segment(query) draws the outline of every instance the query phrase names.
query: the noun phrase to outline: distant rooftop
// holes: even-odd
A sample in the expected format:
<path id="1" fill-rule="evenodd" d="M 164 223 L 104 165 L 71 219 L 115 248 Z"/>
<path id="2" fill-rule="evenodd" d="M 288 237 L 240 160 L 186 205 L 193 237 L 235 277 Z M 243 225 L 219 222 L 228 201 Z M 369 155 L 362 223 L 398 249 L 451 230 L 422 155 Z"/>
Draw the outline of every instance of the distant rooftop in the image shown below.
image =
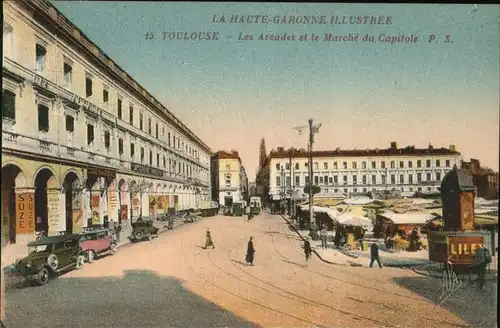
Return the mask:
<path id="1" fill-rule="evenodd" d="M 214 159 L 238 159 L 241 163 L 241 159 L 239 155 L 238 151 L 234 150 L 228 151 L 222 150 L 220 150 L 212 154 L 211 158 Z"/>
<path id="2" fill-rule="evenodd" d="M 355 149 L 345 150 L 338 148 L 334 150 L 321 150 L 313 151 L 312 157 L 352 157 L 375 156 L 398 156 L 402 155 L 411 156 L 436 155 L 461 155 L 456 150 L 454 145 L 450 145 L 449 148 L 435 148 L 431 145 L 427 148 L 417 148 L 414 146 L 407 146 L 403 148 L 398 148 L 396 142 L 391 142 L 391 147 L 384 149 Z M 282 147 L 278 147 L 276 150 L 274 149 L 270 151 L 269 158 L 288 158 L 291 154 L 293 158 L 301 157 L 308 157 L 308 152 L 304 149 L 291 148 L 286 150 Z"/>

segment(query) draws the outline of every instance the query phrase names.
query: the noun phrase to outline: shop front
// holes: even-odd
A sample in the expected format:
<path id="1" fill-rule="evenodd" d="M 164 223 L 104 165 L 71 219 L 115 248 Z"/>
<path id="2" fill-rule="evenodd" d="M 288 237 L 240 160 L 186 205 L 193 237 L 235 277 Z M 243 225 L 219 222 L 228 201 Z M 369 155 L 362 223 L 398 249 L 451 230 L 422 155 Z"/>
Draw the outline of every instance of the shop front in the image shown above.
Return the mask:
<path id="1" fill-rule="evenodd" d="M 105 217 L 107 217 L 109 221 L 117 221 L 118 213 L 117 203 L 118 193 L 116 178 L 117 176 L 115 171 L 98 168 L 88 167 L 87 172 L 84 194 L 85 203 L 84 206 L 85 219 L 82 227 L 88 227 L 94 225 L 103 225 Z"/>
<path id="2" fill-rule="evenodd" d="M 77 232 L 82 220 L 82 180 L 85 173 L 85 169 L 58 163 L 53 163 L 25 157 L 19 157 L 3 153 L 2 160 L 2 202 L 1 207 L 3 236 L 7 242 L 24 244 L 34 239 L 37 233 L 42 233 L 50 235 L 56 235 L 63 231 L 72 232 Z"/>

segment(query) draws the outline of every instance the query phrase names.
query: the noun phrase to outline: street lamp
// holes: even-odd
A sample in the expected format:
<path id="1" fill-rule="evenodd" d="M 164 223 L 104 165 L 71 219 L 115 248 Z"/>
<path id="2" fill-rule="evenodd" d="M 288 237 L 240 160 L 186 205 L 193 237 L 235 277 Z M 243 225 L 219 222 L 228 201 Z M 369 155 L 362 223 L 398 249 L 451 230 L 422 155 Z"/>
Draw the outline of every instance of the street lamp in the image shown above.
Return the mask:
<path id="1" fill-rule="evenodd" d="M 313 125 L 313 120 L 312 118 L 308 120 L 308 126 L 304 126 L 293 128 L 298 130 L 300 135 L 302 134 L 302 130 L 308 127 L 309 129 L 308 155 L 308 159 L 309 181 L 309 205 L 310 223 L 312 223 L 314 218 L 313 207 L 313 190 L 312 186 L 313 182 L 313 175 L 312 158 L 314 138 L 315 134 L 319 133 L 319 130 L 322 125 L 321 123 L 316 123 L 318 124 Z"/>

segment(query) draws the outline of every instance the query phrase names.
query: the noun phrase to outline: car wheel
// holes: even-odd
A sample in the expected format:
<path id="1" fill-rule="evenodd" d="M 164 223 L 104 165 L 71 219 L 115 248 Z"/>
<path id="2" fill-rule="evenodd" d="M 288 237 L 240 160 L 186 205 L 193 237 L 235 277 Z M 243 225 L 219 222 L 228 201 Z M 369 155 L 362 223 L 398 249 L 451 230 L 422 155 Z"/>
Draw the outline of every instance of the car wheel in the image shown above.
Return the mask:
<path id="1" fill-rule="evenodd" d="M 116 243 L 112 243 L 110 247 L 110 252 L 113 256 L 117 251 L 118 249 L 118 245 Z"/>
<path id="2" fill-rule="evenodd" d="M 49 270 L 45 267 L 43 267 L 38 273 L 37 275 L 36 282 L 39 285 L 44 285 L 48 283 L 49 281 L 50 275 Z"/>
<path id="3" fill-rule="evenodd" d="M 142 240 L 144 237 L 144 235 L 142 231 L 138 230 L 133 233 L 134 238 L 138 240 Z"/>
<path id="4" fill-rule="evenodd" d="M 54 254 L 50 254 L 47 259 L 47 264 L 50 266 L 53 271 L 56 271 L 58 267 L 58 257 Z"/>
<path id="5" fill-rule="evenodd" d="M 96 258 L 95 253 L 95 252 L 91 250 L 89 251 L 88 251 L 86 255 L 88 263 L 90 263 L 94 262 L 95 258 Z"/>
<path id="6" fill-rule="evenodd" d="M 77 257 L 76 264 L 75 268 L 78 270 L 82 269 L 84 265 L 85 261 L 85 256 L 83 255 L 78 255 Z"/>

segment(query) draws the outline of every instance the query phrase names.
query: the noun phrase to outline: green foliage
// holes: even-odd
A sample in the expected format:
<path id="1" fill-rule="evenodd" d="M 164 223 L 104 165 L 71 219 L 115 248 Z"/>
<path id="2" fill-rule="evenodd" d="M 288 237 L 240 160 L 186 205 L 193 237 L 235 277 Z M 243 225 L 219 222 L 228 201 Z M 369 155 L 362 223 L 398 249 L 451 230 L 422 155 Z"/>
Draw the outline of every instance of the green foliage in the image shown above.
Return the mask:
<path id="1" fill-rule="evenodd" d="M 313 195 L 314 195 L 320 192 L 321 190 L 320 186 L 314 185 L 312 189 L 312 191 Z M 309 194 L 309 185 L 305 185 L 307 186 L 304 189 L 304 193 Z"/>

